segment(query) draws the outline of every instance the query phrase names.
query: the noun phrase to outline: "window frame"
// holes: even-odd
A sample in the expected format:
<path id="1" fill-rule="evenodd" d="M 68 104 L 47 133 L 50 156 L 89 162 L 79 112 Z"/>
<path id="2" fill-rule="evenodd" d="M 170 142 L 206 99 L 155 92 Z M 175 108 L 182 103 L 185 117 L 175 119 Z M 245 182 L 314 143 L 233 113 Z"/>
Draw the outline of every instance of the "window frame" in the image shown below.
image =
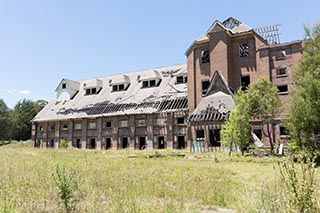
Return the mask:
<path id="1" fill-rule="evenodd" d="M 277 85 L 278 93 L 280 95 L 287 95 L 289 93 L 289 89 L 287 84 L 282 84 L 284 85 Z M 283 88 L 286 87 L 286 90 L 284 91 L 282 91 L 278 88 Z"/>
<path id="2" fill-rule="evenodd" d="M 206 93 L 207 93 L 210 86 L 210 80 L 202 80 L 201 83 L 201 93 L 202 95 L 206 95 Z M 207 83 L 208 84 L 206 89 L 204 89 L 204 83 Z"/>

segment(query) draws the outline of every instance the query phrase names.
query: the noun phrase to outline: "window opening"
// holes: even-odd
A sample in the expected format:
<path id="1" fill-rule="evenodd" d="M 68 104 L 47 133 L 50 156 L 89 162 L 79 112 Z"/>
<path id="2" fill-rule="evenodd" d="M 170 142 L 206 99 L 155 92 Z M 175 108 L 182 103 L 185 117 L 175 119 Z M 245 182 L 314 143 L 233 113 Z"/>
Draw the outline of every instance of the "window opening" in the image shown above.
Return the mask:
<path id="1" fill-rule="evenodd" d="M 248 43 L 242 43 L 244 44 L 240 44 L 239 47 L 239 54 L 240 58 L 247 58 L 249 55 L 249 47 Z"/>
<path id="2" fill-rule="evenodd" d="M 210 55 L 209 50 L 202 50 L 201 53 L 201 63 L 203 64 L 211 62 L 210 61 L 210 56 L 209 58 Z"/>

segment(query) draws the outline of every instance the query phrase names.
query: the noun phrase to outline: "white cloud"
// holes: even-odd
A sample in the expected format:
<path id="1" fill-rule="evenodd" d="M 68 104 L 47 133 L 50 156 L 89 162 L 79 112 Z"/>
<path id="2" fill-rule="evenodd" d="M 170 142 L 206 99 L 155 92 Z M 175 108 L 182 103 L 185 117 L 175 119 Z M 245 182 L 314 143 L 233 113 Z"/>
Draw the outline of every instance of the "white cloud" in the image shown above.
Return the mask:
<path id="1" fill-rule="evenodd" d="M 28 89 L 19 90 L 15 89 L 5 89 L 6 92 L 10 94 L 18 93 L 23 95 L 27 95 L 31 93 Z"/>
<path id="2" fill-rule="evenodd" d="M 23 89 L 25 90 L 19 90 L 19 93 L 22 94 L 26 95 L 32 93 L 27 89 Z"/>

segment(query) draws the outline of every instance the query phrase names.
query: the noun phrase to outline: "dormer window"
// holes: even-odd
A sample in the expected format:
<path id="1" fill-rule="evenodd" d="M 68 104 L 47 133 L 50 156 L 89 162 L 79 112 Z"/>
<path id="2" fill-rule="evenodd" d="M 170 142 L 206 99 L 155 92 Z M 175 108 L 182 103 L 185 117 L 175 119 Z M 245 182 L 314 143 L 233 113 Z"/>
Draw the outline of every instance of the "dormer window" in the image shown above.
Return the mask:
<path id="1" fill-rule="evenodd" d="M 62 89 L 66 89 L 66 83 L 62 83 Z"/>
<path id="2" fill-rule="evenodd" d="M 130 84 L 124 85 L 126 84 L 116 84 L 118 85 L 113 85 L 112 88 L 113 93 L 115 91 L 124 91 L 128 89 L 129 85 Z"/>
<path id="3" fill-rule="evenodd" d="M 84 94 L 88 95 L 92 95 L 97 94 L 101 91 L 96 89 L 98 88 L 88 88 L 87 90 L 86 88 L 86 93 Z"/>
<path id="4" fill-rule="evenodd" d="M 188 83 L 187 82 L 187 76 L 185 75 L 181 76 L 177 76 L 176 79 L 176 84 Z"/>
<path id="5" fill-rule="evenodd" d="M 148 80 L 142 81 L 142 88 L 154 87 L 159 86 L 160 82 L 160 80 L 156 80 L 154 79 L 152 80 Z"/>

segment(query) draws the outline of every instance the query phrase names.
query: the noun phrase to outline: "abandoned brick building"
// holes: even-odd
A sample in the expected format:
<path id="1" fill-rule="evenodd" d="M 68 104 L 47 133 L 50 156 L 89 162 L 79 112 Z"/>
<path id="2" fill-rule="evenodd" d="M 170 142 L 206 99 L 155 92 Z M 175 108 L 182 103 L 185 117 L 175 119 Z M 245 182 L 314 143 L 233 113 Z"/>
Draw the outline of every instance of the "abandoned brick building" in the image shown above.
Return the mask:
<path id="1" fill-rule="evenodd" d="M 222 22 L 215 21 L 206 33 L 192 43 L 185 53 L 187 57 L 187 64 L 176 65 L 76 81 L 64 79 L 59 83 L 56 89 L 57 96 L 33 119 L 32 134 L 32 139 L 34 147 L 59 147 L 63 139 L 71 146 L 81 148 L 104 149 L 116 149 L 129 148 L 134 149 L 153 148 L 160 149 L 185 148 L 190 147 L 193 141 L 204 141 L 205 148 L 220 146 L 220 129 L 234 104 L 233 99 L 233 92 L 240 88 L 244 88 L 261 76 L 265 76 L 278 88 L 281 101 L 286 103 L 293 85 L 291 71 L 298 62 L 301 56 L 302 41 L 296 41 L 285 43 L 280 43 L 277 32 L 277 25 L 254 29 L 232 17 Z M 274 139 L 282 143 L 287 141 L 282 121 L 287 113 L 283 103 L 278 112 L 276 121 L 272 126 L 274 133 Z M 254 124 L 252 132 L 265 142 L 259 126 Z"/>

